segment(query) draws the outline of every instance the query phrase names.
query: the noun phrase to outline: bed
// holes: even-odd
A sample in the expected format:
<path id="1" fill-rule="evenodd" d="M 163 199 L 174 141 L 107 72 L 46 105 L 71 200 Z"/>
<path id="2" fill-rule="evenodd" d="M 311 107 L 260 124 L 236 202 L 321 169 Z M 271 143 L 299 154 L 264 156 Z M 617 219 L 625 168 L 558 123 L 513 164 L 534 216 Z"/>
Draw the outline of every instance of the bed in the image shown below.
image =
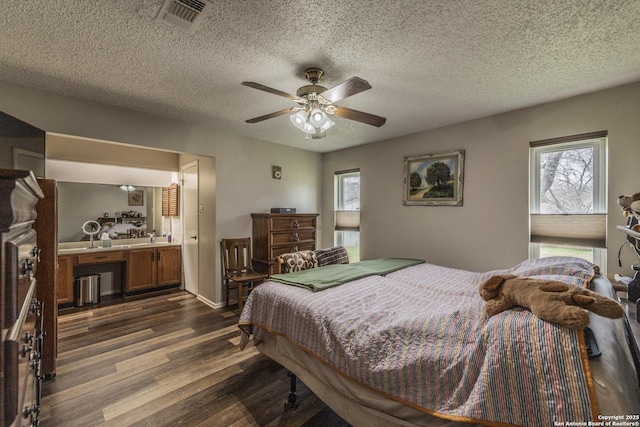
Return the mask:
<path id="1" fill-rule="evenodd" d="M 478 273 L 438 266 L 415 260 L 397 263 L 397 268 L 385 268 L 396 259 L 381 260 L 384 268 L 374 268 L 371 275 L 361 273 L 362 263 L 314 268 L 310 284 L 296 282 L 308 272 L 296 272 L 274 276 L 250 294 L 239 321 L 242 348 L 252 339 L 256 348 L 296 375 L 334 411 L 354 426 L 391 426 L 518 425 L 522 426 L 563 425 L 604 425 L 609 420 L 638 426 L 640 410 L 640 390 L 638 376 L 638 348 L 630 334 L 628 319 L 609 319 L 590 313 L 590 330 L 601 354 L 589 357 L 596 344 L 585 339 L 585 333 L 542 321 L 523 308 L 515 308 L 488 318 L 482 315 L 482 300 L 478 294 L 478 285 L 495 274 L 509 273 L 529 277 L 549 278 L 586 287 L 613 298 L 617 298 L 609 281 L 599 274 L 596 266 L 578 258 L 553 257 L 526 261 L 512 268 Z M 341 274 L 346 269 L 357 270 L 351 278 Z"/>

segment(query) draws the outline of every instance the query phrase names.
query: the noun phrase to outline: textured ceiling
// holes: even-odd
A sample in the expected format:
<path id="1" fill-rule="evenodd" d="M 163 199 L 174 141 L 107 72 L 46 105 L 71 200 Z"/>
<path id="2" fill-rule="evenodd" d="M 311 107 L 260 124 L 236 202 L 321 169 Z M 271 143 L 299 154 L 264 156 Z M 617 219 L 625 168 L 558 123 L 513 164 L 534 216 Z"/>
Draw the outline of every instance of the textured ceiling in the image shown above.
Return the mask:
<path id="1" fill-rule="evenodd" d="M 424 0 L 312 1 L 304 0 L 216 0 L 192 34 L 155 19 L 163 0 L 0 0 L 0 76 L 1 80 L 215 128 L 250 137 L 321 152 L 378 141 L 640 80 L 640 0 Z M 368 81 L 373 88 L 336 104 L 386 117 L 388 122 L 380 128 L 339 118 L 323 140 L 306 140 L 285 115 L 252 125 L 244 120 L 296 105 L 290 100 L 240 85 L 241 81 L 254 81 L 291 94 L 306 83 L 304 70 L 312 65 L 325 69 L 324 86 L 331 87 L 355 75 Z"/>

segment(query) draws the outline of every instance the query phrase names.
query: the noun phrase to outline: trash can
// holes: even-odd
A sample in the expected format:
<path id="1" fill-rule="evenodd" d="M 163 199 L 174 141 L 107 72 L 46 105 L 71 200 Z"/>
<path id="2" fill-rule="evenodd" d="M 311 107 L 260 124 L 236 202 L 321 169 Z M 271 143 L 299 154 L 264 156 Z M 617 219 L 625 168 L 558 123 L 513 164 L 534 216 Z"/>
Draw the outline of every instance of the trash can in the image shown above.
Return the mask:
<path id="1" fill-rule="evenodd" d="M 100 275 L 91 275 L 87 276 L 80 276 L 75 278 L 75 284 L 74 289 L 75 299 L 74 306 L 82 306 L 97 303 L 100 301 Z"/>

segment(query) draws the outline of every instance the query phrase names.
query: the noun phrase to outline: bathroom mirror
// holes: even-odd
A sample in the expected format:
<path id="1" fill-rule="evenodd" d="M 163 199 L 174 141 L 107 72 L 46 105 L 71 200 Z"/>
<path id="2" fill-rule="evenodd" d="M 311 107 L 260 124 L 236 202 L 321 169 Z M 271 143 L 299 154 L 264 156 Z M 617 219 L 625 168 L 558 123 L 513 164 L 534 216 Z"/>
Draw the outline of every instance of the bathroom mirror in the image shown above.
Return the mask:
<path id="1" fill-rule="evenodd" d="M 129 192 L 120 188 L 117 185 L 58 181 L 58 243 L 89 240 L 80 227 L 87 221 L 93 221 L 99 225 L 99 238 L 101 233 L 106 232 L 111 239 L 115 239 L 145 237 L 149 233 L 155 232 L 159 237 L 170 231 L 170 225 L 167 218 L 161 216 L 161 187 L 135 187 L 136 191 L 143 191 L 143 205 L 129 206 Z"/>

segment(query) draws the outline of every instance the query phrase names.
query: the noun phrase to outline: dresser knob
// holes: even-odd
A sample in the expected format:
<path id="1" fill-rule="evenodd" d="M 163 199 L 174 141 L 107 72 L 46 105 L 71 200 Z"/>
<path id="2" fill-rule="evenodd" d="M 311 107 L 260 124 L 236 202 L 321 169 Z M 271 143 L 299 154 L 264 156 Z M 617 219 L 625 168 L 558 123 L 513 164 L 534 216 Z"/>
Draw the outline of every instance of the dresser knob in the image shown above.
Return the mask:
<path id="1" fill-rule="evenodd" d="M 25 275 L 29 273 L 32 273 L 33 269 L 33 261 L 29 259 L 25 259 L 27 260 L 24 260 L 22 268 L 22 274 Z"/>
<path id="2" fill-rule="evenodd" d="M 26 406 L 23 411 L 22 414 L 24 418 L 28 418 L 30 415 L 39 413 L 39 406 L 35 404 L 31 406 Z"/>
<path id="3" fill-rule="evenodd" d="M 296 229 L 300 227 L 299 223 L 298 223 L 297 219 L 294 219 L 291 224 L 291 227 Z"/>
<path id="4" fill-rule="evenodd" d="M 32 349 L 32 347 L 26 344 L 23 344 L 23 345 L 19 352 L 22 358 L 26 357 L 28 353 L 30 353 Z"/>
<path id="5" fill-rule="evenodd" d="M 294 242 L 298 242 L 299 240 L 299 238 L 298 233 L 293 233 L 291 237 L 291 241 Z"/>
<path id="6" fill-rule="evenodd" d="M 32 300 L 30 307 L 30 313 L 32 314 L 36 314 L 39 318 L 40 314 L 40 310 L 42 306 L 42 302 L 36 298 L 37 299 Z"/>
<path id="7" fill-rule="evenodd" d="M 36 259 L 39 263 L 41 260 L 41 249 L 40 249 L 36 246 L 34 246 L 32 250 L 32 254 Z"/>

